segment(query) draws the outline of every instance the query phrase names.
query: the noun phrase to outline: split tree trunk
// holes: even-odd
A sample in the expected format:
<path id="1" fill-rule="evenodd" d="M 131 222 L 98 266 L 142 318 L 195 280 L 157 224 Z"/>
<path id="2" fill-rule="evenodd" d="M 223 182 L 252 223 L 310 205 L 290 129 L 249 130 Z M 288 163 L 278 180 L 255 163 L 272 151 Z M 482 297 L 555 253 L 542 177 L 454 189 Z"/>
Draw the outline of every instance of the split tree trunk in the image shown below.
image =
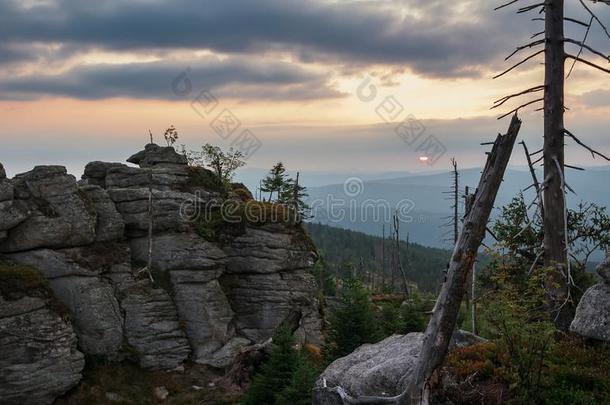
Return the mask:
<path id="1" fill-rule="evenodd" d="M 437 303 L 426 330 L 424 340 L 417 367 L 410 385 L 406 393 L 401 396 L 399 404 L 414 404 L 427 403 L 428 398 L 427 385 L 433 373 L 444 361 L 455 326 L 461 302 L 468 283 L 468 276 L 475 262 L 478 250 L 485 235 L 487 223 L 514 146 L 515 141 L 521 126 L 521 122 L 516 115 L 512 119 L 507 135 L 498 135 L 488 159 L 477 189 L 473 205 L 465 219 L 463 230 L 454 249 L 446 281 L 443 285 Z"/>

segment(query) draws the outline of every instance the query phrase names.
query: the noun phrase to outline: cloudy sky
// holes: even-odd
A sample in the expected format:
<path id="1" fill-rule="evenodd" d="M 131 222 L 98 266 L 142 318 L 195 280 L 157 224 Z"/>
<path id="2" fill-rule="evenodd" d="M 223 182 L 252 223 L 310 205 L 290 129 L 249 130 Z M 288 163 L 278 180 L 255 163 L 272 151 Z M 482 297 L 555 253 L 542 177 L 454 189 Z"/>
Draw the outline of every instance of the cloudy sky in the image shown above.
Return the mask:
<path id="1" fill-rule="evenodd" d="M 192 150 L 207 142 L 227 147 L 232 145 L 250 150 L 249 166 L 264 168 L 281 159 L 292 169 L 335 171 L 420 171 L 446 168 L 454 155 L 463 167 L 479 166 L 486 156 L 480 144 L 506 129 L 508 121 L 495 119 L 515 106 L 507 103 L 501 111 L 489 109 L 497 98 L 542 83 L 542 54 L 503 79 L 491 79 L 530 50 L 506 62 L 503 58 L 542 29 L 542 21 L 530 21 L 537 14 L 516 16 L 514 6 L 493 12 L 502 0 L 221 0 L 105 0 L 93 2 L 78 0 L 0 0 L 0 160 L 11 174 L 26 170 L 35 164 L 63 163 L 77 175 L 88 160 L 121 161 L 147 143 L 149 128 L 160 143 L 164 129 L 173 124 L 181 134 L 179 142 Z M 567 127 L 597 148 L 610 154 L 610 76 L 578 64 L 567 85 Z M 541 117 L 536 105 L 523 112 L 523 136 L 533 150 L 542 144 Z M 589 35 L 589 44 L 610 55 L 610 40 L 597 25 Z M 585 166 L 600 164 L 575 145 L 569 145 L 568 162 Z M 586 22 L 590 18 L 577 0 L 566 0 L 568 15 Z M 579 40 L 585 35 L 584 27 L 567 22 L 567 35 Z M 601 18 L 610 24 L 610 7 L 588 1 Z M 584 53 L 607 68 L 607 60 Z M 425 164 L 418 159 L 427 153 L 434 158 Z M 523 164 L 520 154 L 513 159 L 513 164 Z M 535 1 L 521 0 L 524 5 Z"/>

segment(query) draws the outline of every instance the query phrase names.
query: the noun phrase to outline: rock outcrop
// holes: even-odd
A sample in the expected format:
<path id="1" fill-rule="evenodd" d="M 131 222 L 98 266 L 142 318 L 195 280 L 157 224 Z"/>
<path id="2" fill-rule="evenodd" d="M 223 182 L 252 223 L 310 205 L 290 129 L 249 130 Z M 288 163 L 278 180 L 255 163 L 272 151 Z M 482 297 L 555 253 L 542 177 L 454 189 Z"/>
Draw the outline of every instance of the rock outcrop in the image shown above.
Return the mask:
<path id="1" fill-rule="evenodd" d="M 411 333 L 406 335 L 393 335 L 375 344 L 367 344 L 360 347 L 350 354 L 331 363 L 318 379 L 314 392 L 313 405 L 329 405 L 342 404 L 341 396 L 358 397 L 362 396 L 391 397 L 401 394 L 407 387 L 417 364 L 417 360 L 420 352 L 424 337 L 424 333 Z M 452 340 L 451 347 L 460 347 L 484 341 L 483 339 L 464 331 L 457 331 Z"/>
<path id="2" fill-rule="evenodd" d="M 0 359 L 0 402 L 9 405 L 34 404 L 50 404 L 57 397 L 79 383 L 84 365 L 84 356 L 77 348 L 77 338 L 65 315 L 57 311 L 51 303 L 52 299 L 41 276 L 31 269 L 0 263 Z"/>
<path id="3" fill-rule="evenodd" d="M 173 369 L 188 359 L 220 368 L 228 366 L 244 346 L 266 341 L 280 324 L 290 317 L 297 322 L 297 336 L 301 342 L 319 343 L 321 323 L 315 292 L 315 281 L 309 271 L 316 257 L 315 249 L 300 226 L 288 221 L 262 221 L 255 223 L 244 218 L 237 224 L 225 224 L 219 217 L 218 208 L 226 199 L 244 205 L 247 196 L 221 192 L 218 181 L 209 170 L 187 167 L 186 158 L 172 149 L 151 144 L 127 160 L 140 168 L 119 163 L 91 162 L 85 168 L 83 178 L 78 182 L 60 166 L 41 166 L 8 180 L 0 164 L 0 253 L 13 262 L 39 269 L 56 298 L 67 310 L 72 323 L 66 324 L 40 302 L 27 298 L 2 307 L 10 316 L 0 319 L 17 333 L 34 334 L 36 328 L 53 331 L 39 353 L 50 353 L 41 370 L 59 374 L 55 382 L 45 382 L 41 375 L 30 373 L 32 387 L 38 387 L 40 402 L 48 402 L 79 380 L 83 353 L 114 361 L 133 360 L 146 369 Z M 18 355 L 0 359 L 0 378 L 14 378 L 12 369 L 20 369 Z M 152 268 L 145 268 L 149 254 L 149 190 L 152 190 Z M 27 345 L 19 349 L 20 340 L 6 341 L 16 354 L 31 350 Z M 209 223 L 199 215 L 201 210 L 215 217 Z M 30 324 L 20 320 L 20 315 L 37 321 Z"/>
<path id="4" fill-rule="evenodd" d="M 602 281 L 588 289 L 582 297 L 577 307 L 575 317 L 570 327 L 571 331 L 588 338 L 610 342 L 610 255 L 608 255 L 604 261 L 598 266 L 597 271 Z"/>

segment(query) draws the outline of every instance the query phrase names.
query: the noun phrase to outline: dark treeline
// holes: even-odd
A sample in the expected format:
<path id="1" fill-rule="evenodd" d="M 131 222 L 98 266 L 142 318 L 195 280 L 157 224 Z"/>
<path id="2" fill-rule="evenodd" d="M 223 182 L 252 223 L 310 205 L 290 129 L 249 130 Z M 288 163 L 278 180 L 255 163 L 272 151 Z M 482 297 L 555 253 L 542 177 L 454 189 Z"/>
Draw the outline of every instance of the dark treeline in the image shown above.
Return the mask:
<path id="1" fill-rule="evenodd" d="M 392 268 L 394 270 L 395 290 L 399 290 L 401 286 L 401 275 L 396 266 L 394 241 L 386 239 L 384 248 L 382 238 L 358 232 L 312 223 L 305 223 L 306 228 L 317 246 L 326 266 L 326 271 L 340 278 L 344 278 L 348 276 L 356 276 L 377 291 L 381 289 L 381 281 L 382 257 L 385 257 L 385 276 L 386 286 L 390 284 Z M 415 283 L 418 289 L 424 292 L 438 292 L 451 252 L 447 250 L 427 247 L 415 243 L 400 241 L 400 262 L 404 270 L 409 283 Z"/>

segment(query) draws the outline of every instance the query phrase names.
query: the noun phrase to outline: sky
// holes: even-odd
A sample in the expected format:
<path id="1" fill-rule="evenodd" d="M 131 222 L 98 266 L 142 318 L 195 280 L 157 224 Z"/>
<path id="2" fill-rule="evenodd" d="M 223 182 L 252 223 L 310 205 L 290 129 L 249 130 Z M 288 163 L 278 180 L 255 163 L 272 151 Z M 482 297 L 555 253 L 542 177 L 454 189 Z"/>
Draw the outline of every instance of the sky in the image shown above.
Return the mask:
<path id="1" fill-rule="evenodd" d="M 292 170 L 343 172 L 418 172 L 447 169 L 453 156 L 461 167 L 477 167 L 485 161 L 485 143 L 507 128 L 509 118 L 496 119 L 523 102 L 538 98 L 534 94 L 490 111 L 495 99 L 543 83 L 542 54 L 495 81 L 492 77 L 538 49 L 526 50 L 505 61 L 505 57 L 543 28 L 535 13 L 515 15 L 517 6 L 536 2 L 523 0 L 513 6 L 494 11 L 502 0 L 222 0 L 106 0 L 94 2 L 75 0 L 0 0 L 0 159 L 11 176 L 40 164 L 62 164 L 78 175 L 88 161 L 123 161 L 149 141 L 149 129 L 157 143 L 163 143 L 163 131 L 173 124 L 180 134 L 177 144 L 195 150 L 207 143 L 244 150 L 250 168 L 267 168 L 280 159 Z M 566 84 L 566 127 L 593 147 L 610 155 L 610 76 L 578 63 Z M 537 103 L 519 113 L 523 119 L 522 137 L 533 151 L 542 145 L 542 115 Z M 568 141 L 567 163 L 581 166 L 603 165 L 580 147 Z M 610 39 L 596 23 L 588 36 L 588 44 L 610 55 Z M 590 18 L 578 0 L 566 0 L 566 15 L 587 22 Z M 604 22 L 610 23 L 610 6 L 585 0 Z M 581 41 L 586 28 L 566 22 L 567 36 Z M 584 50 L 583 56 L 607 68 L 609 62 Z M 523 155 L 518 149 L 511 164 L 524 165 Z M 568 43 L 568 51 L 578 53 L 578 47 Z"/>

